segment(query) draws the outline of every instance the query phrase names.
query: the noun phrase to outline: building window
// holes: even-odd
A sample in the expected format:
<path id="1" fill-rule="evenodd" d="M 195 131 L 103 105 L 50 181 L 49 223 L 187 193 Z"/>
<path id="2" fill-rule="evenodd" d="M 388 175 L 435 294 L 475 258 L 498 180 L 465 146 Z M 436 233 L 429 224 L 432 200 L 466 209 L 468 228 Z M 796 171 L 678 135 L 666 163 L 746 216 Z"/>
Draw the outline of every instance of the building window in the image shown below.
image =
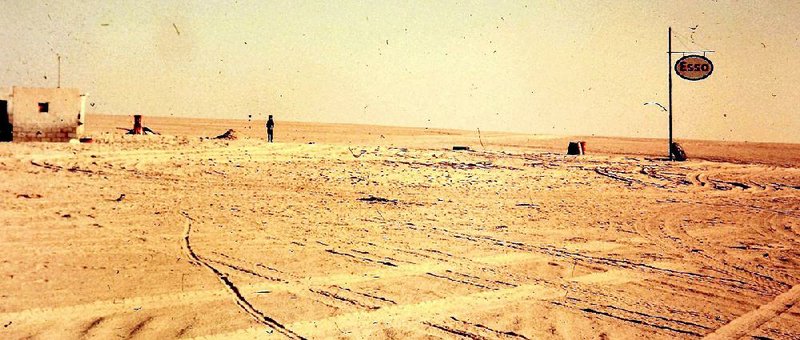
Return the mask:
<path id="1" fill-rule="evenodd" d="M 49 112 L 49 102 L 42 102 L 38 103 L 39 112 L 44 113 Z"/>

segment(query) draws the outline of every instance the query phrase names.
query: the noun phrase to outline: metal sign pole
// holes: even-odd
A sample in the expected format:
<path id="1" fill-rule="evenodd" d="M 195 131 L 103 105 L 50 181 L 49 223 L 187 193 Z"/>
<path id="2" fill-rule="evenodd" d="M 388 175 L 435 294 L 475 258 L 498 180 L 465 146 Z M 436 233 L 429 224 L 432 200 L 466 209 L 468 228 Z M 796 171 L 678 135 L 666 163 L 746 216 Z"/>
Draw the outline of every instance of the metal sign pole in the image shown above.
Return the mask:
<path id="1" fill-rule="evenodd" d="M 671 26 L 668 29 L 668 58 L 669 86 L 669 105 L 668 103 L 669 111 L 669 141 L 668 150 L 669 160 L 672 161 L 673 159 L 673 155 L 671 151 L 673 140 L 673 133 L 672 110 L 672 72 L 672 64 L 671 57 L 672 53 L 671 46 Z"/>
<path id="2" fill-rule="evenodd" d="M 671 26 L 668 29 L 668 48 L 667 52 L 668 58 L 668 112 L 669 126 L 668 149 L 668 157 L 669 161 L 681 161 L 685 160 L 685 154 L 680 146 L 673 142 L 673 72 L 672 53 L 679 53 L 684 55 L 674 63 L 674 72 L 680 77 L 689 81 L 699 81 L 708 78 L 712 73 L 714 69 L 713 63 L 706 57 L 706 53 L 713 53 L 713 50 L 688 51 L 673 51 L 671 42 L 672 38 L 672 31 Z M 673 153 L 673 144 L 677 145 L 675 149 L 676 153 Z"/>

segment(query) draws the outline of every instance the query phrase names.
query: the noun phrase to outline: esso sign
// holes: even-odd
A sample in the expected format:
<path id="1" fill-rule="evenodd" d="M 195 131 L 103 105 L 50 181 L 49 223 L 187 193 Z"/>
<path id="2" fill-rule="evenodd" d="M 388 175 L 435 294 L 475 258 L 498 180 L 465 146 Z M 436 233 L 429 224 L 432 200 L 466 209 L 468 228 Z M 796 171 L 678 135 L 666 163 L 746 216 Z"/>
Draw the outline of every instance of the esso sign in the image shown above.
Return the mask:
<path id="1" fill-rule="evenodd" d="M 704 56 L 694 55 L 688 55 L 690 56 L 685 56 L 677 60 L 675 64 L 675 71 L 681 78 L 692 81 L 696 81 L 704 79 L 710 76 L 714 68 L 712 62 Z"/>

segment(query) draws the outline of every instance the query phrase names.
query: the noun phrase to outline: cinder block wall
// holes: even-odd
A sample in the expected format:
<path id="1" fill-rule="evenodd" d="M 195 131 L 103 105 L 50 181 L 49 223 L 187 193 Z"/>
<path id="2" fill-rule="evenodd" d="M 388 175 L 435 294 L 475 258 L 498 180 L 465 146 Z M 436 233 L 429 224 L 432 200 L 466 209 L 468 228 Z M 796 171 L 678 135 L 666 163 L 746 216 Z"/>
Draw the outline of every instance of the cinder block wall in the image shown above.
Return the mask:
<path id="1" fill-rule="evenodd" d="M 80 132 L 79 117 L 82 113 L 80 93 L 78 89 L 70 88 L 35 88 L 13 87 L 10 104 L 10 119 L 13 126 L 13 141 L 20 141 L 65 142 L 77 137 Z M 48 112 L 39 112 L 39 103 L 48 102 Z"/>

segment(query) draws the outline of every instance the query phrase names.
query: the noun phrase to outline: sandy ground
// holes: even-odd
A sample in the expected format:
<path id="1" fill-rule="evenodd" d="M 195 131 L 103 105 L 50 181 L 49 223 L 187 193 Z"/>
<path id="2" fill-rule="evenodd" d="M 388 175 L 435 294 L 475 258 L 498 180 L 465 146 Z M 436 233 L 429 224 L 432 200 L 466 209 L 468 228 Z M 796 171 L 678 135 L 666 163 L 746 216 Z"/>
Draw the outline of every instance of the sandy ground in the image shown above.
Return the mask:
<path id="1" fill-rule="evenodd" d="M 130 127 L 130 117 L 89 116 L 88 131 L 97 141 L 92 144 L 0 144 L 0 226 L 0 276 L 0 338 L 390 338 L 611 339 L 700 337 L 800 339 L 800 147 L 793 145 L 683 141 L 692 161 L 674 164 L 658 160 L 664 141 L 587 137 L 589 156 L 563 156 L 569 138 L 500 133 L 460 131 L 277 122 L 275 145 L 263 142 L 263 122 L 195 120 L 145 117 L 145 124 L 164 136 L 123 136 L 115 127 Z M 233 141 L 202 139 L 223 133 L 229 127 L 248 137 Z M 471 145 L 473 152 L 453 152 L 451 145 Z"/>

